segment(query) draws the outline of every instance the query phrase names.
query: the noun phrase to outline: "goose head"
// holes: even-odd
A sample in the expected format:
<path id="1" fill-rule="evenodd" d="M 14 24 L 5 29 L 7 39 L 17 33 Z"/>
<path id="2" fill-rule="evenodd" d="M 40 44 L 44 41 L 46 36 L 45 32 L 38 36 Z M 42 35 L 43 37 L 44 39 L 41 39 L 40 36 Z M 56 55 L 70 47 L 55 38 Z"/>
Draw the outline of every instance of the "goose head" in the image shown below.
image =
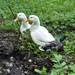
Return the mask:
<path id="1" fill-rule="evenodd" d="M 14 20 L 15 22 L 19 20 L 22 21 L 26 22 L 27 20 L 27 18 L 25 14 L 23 13 L 18 13 L 16 19 Z"/>
<path id="2" fill-rule="evenodd" d="M 40 25 L 40 21 L 38 16 L 34 15 L 30 15 L 28 19 L 30 24 L 33 25 Z"/>

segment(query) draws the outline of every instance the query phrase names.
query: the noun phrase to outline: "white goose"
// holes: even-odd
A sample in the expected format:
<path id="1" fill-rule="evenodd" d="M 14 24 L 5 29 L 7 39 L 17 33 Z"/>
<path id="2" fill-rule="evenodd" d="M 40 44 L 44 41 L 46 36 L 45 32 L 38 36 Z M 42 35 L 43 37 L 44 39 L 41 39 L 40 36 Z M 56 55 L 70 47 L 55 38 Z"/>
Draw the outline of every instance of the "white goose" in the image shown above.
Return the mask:
<path id="1" fill-rule="evenodd" d="M 39 44 L 39 49 L 43 51 L 44 51 L 45 48 L 46 50 L 46 46 L 52 48 L 54 48 L 55 47 L 58 48 L 62 46 L 58 41 L 57 43 L 54 37 L 53 37 L 51 33 L 49 33 L 47 29 L 44 27 L 40 25 L 40 21 L 38 17 L 39 16 L 34 15 L 30 15 L 29 17 L 29 21 L 31 21 L 32 22 L 30 30 L 31 37 L 35 44 L 36 43 L 38 46 Z M 59 45 L 61 46 L 56 46 Z M 51 45 L 51 43 L 52 43 L 52 44 Z M 53 47 L 52 47 L 52 46 L 53 46 Z"/>
<path id="2" fill-rule="evenodd" d="M 15 22 L 19 20 L 21 21 L 20 31 L 22 35 L 23 33 L 23 32 L 27 30 L 28 29 L 30 29 L 31 25 L 27 22 L 27 18 L 25 14 L 23 13 L 18 13 L 16 19 L 14 20 Z"/>

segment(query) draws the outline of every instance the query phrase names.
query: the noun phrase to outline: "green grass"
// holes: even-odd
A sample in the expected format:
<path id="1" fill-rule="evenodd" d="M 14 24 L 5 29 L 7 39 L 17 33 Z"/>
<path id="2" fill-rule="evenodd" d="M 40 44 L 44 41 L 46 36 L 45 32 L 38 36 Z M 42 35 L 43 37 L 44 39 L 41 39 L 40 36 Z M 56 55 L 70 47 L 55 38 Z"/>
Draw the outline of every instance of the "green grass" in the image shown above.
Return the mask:
<path id="1" fill-rule="evenodd" d="M 68 54 L 75 53 L 75 29 L 74 31 L 75 27 L 75 0 L 0 0 L 0 17 L 2 17 L 4 19 L 3 24 L 0 24 L 0 30 L 5 29 L 13 29 L 17 31 L 19 30 L 20 25 L 19 25 L 13 21 L 14 19 L 14 18 L 18 12 L 24 12 L 28 17 L 30 14 L 34 14 L 38 16 L 39 16 L 41 23 L 41 25 L 45 26 L 46 28 L 55 35 L 57 35 L 61 33 L 67 36 L 67 38 L 64 42 L 65 53 Z M 29 42 L 24 45 L 26 47 L 24 48 L 35 50 L 34 53 L 38 55 L 45 56 L 43 57 L 47 56 L 50 57 L 50 54 L 46 53 L 40 52 L 32 41 L 30 41 L 28 40 L 32 38 L 30 38 L 26 40 L 23 41 L 26 42 L 28 41 Z"/>
<path id="2" fill-rule="evenodd" d="M 68 21 L 66 20 L 70 20 L 69 24 L 66 26 L 69 26 L 71 22 L 75 22 L 74 20 L 75 16 L 75 1 L 73 0 L 36 0 L 38 1 L 34 0 L 10 0 L 12 1 L 8 0 L 0 0 L 0 15 L 3 16 L 4 19 L 9 20 L 13 20 L 14 15 L 15 15 L 19 12 L 24 12 L 27 16 L 31 14 L 33 14 L 38 15 L 41 21 L 41 25 L 42 24 L 47 21 L 47 22 L 51 22 L 53 24 L 49 24 L 52 26 L 53 25 L 55 27 L 61 26 L 61 24 L 59 24 L 59 21 L 62 23 L 68 24 L 64 22 Z M 11 7 L 11 11 L 10 9 Z"/>

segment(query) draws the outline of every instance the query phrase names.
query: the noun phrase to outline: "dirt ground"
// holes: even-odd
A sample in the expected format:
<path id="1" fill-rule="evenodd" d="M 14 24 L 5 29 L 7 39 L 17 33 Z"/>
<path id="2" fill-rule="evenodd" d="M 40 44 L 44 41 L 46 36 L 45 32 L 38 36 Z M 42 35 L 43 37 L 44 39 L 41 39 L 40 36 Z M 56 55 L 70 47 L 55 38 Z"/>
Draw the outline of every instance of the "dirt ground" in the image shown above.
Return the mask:
<path id="1" fill-rule="evenodd" d="M 39 68 L 40 70 L 44 65 L 46 67 L 48 71 L 50 70 L 53 64 L 51 60 L 49 58 L 45 58 L 39 57 L 34 54 L 33 53 L 32 51 L 24 50 L 25 52 L 23 54 L 20 52 L 19 51 L 19 47 L 21 42 L 20 42 L 19 38 L 19 34 L 16 32 L 12 30 L 4 30 L 0 31 L 0 75 L 38 75 L 40 74 L 36 74 L 34 71 L 35 68 Z"/>

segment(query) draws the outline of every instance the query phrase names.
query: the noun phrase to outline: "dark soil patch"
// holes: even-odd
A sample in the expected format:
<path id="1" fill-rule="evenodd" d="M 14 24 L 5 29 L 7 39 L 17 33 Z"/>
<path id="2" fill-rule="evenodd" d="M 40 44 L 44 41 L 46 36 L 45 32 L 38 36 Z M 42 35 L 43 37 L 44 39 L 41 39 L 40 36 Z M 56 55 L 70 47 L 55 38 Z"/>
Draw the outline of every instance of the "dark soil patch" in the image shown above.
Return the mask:
<path id="1" fill-rule="evenodd" d="M 19 51 L 20 40 L 19 39 L 19 34 L 14 31 L 10 30 L 2 30 L 4 31 L 0 31 L 0 75 L 39 75 L 35 73 L 34 70 L 35 68 L 42 69 L 42 68 L 44 65 L 47 69 L 47 71 L 51 71 L 49 70 L 51 69 L 53 64 L 51 60 L 48 58 L 43 58 L 38 56 L 34 54 L 32 50 L 21 50 L 25 52 L 24 53 L 20 52 Z"/>
<path id="2" fill-rule="evenodd" d="M 5 54 L 9 55 L 10 54 L 15 50 L 18 48 L 16 48 L 19 43 L 19 37 L 18 33 L 12 30 L 2 30 L 4 31 L 0 31 L 0 54 Z"/>

